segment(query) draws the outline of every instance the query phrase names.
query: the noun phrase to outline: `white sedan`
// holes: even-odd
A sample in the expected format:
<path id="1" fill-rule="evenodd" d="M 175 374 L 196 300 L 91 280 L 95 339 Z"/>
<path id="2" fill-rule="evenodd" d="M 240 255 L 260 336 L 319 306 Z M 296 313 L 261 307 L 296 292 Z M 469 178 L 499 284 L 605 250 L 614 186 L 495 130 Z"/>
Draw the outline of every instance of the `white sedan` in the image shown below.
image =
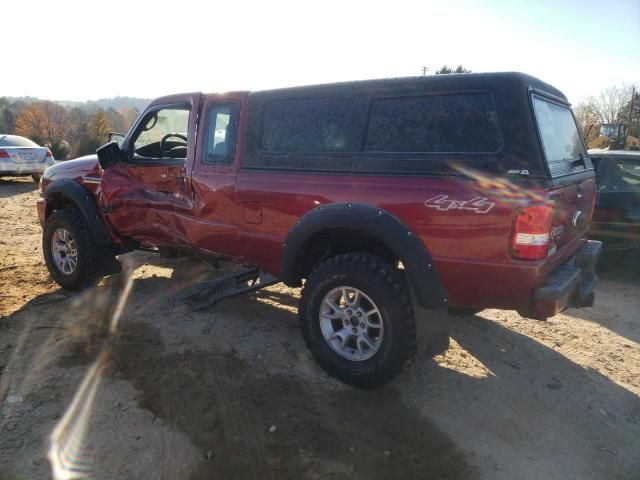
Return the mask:
<path id="1" fill-rule="evenodd" d="M 48 148 L 40 146 L 34 142 L 21 136 L 0 134 L 0 176 L 14 176 L 31 175 L 34 181 L 38 182 L 42 174 L 48 166 L 53 165 L 55 161 L 51 152 Z"/>

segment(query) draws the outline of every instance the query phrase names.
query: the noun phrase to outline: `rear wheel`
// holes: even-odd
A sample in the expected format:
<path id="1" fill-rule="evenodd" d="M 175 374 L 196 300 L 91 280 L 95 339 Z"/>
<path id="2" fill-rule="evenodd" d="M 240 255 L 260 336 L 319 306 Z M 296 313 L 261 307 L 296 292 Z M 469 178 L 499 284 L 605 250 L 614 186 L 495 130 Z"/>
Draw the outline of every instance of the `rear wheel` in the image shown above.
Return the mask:
<path id="1" fill-rule="evenodd" d="M 299 316 L 304 339 L 314 358 L 327 373 L 349 384 L 359 387 L 374 387 L 382 385 L 393 379 L 414 355 L 416 350 L 415 324 L 408 289 L 403 275 L 382 259 L 368 254 L 346 254 L 331 258 L 322 263 L 309 275 L 302 293 Z"/>
<path id="2" fill-rule="evenodd" d="M 102 276 L 96 256 L 96 250 L 91 239 L 82 214 L 75 208 L 65 208 L 51 214 L 47 219 L 44 227 L 42 244 L 45 261 L 48 269 L 52 277 L 59 285 L 68 290 L 77 291 L 93 286 L 98 283 Z"/>

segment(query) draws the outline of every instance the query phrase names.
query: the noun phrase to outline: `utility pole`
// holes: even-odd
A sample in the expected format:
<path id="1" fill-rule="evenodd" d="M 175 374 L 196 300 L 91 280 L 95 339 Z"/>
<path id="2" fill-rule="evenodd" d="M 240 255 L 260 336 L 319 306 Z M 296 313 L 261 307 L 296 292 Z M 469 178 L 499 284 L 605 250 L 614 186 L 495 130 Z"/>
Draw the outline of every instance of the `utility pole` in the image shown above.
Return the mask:
<path id="1" fill-rule="evenodd" d="M 624 142 L 622 146 L 622 150 L 626 147 L 627 139 L 628 139 L 629 131 L 631 127 L 631 123 L 634 106 L 635 92 L 635 85 L 632 86 L 630 106 L 627 121 L 626 130 L 624 138 Z"/>
<path id="2" fill-rule="evenodd" d="M 423 76 L 426 76 L 427 72 L 427 71 L 431 70 L 428 67 L 424 66 L 422 68 Z"/>

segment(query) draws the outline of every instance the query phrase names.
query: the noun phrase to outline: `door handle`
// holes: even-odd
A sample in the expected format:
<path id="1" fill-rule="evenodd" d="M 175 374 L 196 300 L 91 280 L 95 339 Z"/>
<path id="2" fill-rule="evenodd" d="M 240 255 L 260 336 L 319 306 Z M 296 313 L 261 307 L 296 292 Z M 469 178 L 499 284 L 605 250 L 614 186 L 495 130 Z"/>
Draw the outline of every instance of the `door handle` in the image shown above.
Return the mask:
<path id="1" fill-rule="evenodd" d="M 174 177 L 175 179 L 177 185 L 181 186 L 185 185 L 186 177 L 186 175 L 184 174 L 178 174 Z"/>

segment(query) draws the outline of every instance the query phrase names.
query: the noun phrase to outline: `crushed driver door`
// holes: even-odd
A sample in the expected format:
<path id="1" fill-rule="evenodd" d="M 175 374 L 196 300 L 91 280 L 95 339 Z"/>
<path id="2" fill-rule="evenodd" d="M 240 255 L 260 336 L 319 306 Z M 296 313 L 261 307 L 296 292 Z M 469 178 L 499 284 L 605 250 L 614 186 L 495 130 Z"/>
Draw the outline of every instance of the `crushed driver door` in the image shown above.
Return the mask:
<path id="1" fill-rule="evenodd" d="M 122 235 L 138 241 L 148 246 L 187 246 L 191 243 L 184 225 L 192 215 L 193 201 L 191 178 L 196 141 L 195 136 L 200 94 L 187 94 L 160 98 L 153 102 L 138 119 L 123 141 L 123 161 L 103 171 L 99 202 L 110 224 Z"/>

